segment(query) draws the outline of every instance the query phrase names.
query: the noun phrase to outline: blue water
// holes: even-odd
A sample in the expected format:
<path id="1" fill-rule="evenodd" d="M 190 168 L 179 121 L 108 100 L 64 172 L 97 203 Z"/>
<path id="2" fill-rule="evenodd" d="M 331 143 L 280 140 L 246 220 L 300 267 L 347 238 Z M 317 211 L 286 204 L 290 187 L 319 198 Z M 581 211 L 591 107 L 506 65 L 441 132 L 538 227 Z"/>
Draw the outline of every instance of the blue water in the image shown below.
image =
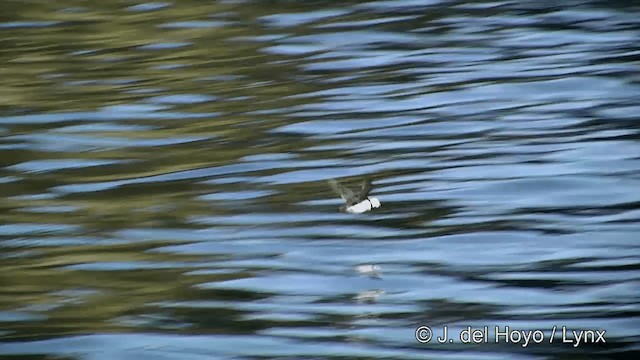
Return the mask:
<path id="1" fill-rule="evenodd" d="M 144 2 L 1 4 L 0 104 L 0 359 L 521 359 L 630 358 L 640 350 L 640 72 L 640 7 L 632 1 L 507 2 L 497 1 L 432 1 L 270 2 L 252 1 Z M 326 183 L 334 178 L 355 189 L 367 177 L 383 206 L 361 215 L 338 212 L 341 200 Z"/>

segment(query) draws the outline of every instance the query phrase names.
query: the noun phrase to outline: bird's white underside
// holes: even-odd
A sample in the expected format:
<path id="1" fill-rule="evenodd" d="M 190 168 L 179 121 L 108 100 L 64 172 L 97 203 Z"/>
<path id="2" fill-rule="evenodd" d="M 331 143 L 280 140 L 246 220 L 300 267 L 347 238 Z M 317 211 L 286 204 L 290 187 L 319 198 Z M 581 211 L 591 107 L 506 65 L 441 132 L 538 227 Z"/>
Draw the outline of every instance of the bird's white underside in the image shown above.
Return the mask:
<path id="1" fill-rule="evenodd" d="M 346 211 L 350 213 L 363 213 L 369 211 L 373 208 L 381 207 L 380 206 L 380 201 L 376 198 L 372 197 L 352 206 L 346 208 Z"/>

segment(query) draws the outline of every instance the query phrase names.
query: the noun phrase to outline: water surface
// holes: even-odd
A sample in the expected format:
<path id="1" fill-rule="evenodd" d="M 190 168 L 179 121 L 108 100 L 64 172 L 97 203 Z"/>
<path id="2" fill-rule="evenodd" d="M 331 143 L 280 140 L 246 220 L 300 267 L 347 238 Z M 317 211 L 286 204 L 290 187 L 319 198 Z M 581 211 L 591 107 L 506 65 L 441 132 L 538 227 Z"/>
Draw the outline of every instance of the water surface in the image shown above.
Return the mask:
<path id="1" fill-rule="evenodd" d="M 0 358 L 5 359 L 425 359 L 527 359 L 626 358 L 639 351 L 640 330 L 640 125 L 640 26 L 638 5 L 630 1 L 509 2 L 503 1 L 390 1 L 307 2 L 261 1 L 99 2 L 1 3 L 0 174 Z M 353 187 L 370 177 L 382 207 L 364 215 L 339 214 L 340 200 L 326 184 L 333 177 Z M 495 340 L 495 328 L 541 333 L 542 343 Z M 571 330 L 599 331 L 605 338 L 576 345 Z M 490 329 L 487 339 L 470 345 L 458 335 L 468 330 Z M 428 343 L 419 343 L 414 335 L 419 326 L 429 326 L 436 336 Z M 452 342 L 436 342 L 446 326 Z"/>

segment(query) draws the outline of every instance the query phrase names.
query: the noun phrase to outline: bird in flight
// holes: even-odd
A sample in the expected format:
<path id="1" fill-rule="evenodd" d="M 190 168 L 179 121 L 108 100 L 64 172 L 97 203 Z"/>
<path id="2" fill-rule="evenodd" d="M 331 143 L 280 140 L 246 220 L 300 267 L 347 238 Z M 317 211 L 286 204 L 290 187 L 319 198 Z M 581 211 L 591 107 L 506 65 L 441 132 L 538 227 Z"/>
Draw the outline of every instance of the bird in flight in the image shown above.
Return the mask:
<path id="1" fill-rule="evenodd" d="M 363 213 L 382 206 L 380 202 L 376 197 L 367 197 L 372 188 L 371 182 L 369 179 L 365 179 L 362 184 L 360 191 L 356 194 L 350 189 L 342 185 L 334 179 L 329 180 L 330 187 L 345 201 L 345 205 L 340 207 L 340 211 L 351 213 Z"/>

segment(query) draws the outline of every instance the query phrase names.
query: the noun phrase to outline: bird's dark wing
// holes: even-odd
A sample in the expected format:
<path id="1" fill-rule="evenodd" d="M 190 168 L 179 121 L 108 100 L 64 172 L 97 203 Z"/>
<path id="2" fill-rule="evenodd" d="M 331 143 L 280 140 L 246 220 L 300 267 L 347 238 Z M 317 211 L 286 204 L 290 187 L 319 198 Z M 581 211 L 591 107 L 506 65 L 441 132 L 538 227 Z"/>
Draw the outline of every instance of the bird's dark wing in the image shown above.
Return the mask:
<path id="1" fill-rule="evenodd" d="M 358 200 L 361 201 L 367 198 L 372 188 L 371 181 L 370 179 L 365 179 L 362 184 L 362 188 L 361 191 L 358 196 Z"/>
<path id="2" fill-rule="evenodd" d="M 351 190 L 344 186 L 340 184 L 336 181 L 336 180 L 333 179 L 329 180 L 329 184 L 334 191 L 339 195 L 340 195 L 345 202 L 349 203 L 353 202 L 355 196 L 352 190 Z"/>

